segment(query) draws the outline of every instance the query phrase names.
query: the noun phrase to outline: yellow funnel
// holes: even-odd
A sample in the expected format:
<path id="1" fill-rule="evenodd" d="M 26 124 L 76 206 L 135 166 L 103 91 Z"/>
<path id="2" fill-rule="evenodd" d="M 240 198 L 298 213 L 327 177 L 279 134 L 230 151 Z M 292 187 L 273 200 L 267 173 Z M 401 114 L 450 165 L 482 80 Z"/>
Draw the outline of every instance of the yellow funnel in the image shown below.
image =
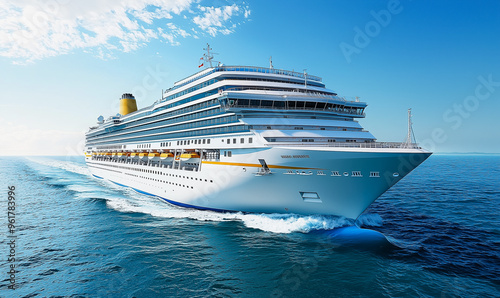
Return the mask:
<path id="1" fill-rule="evenodd" d="M 133 112 L 137 111 L 137 106 L 136 101 L 133 95 L 128 93 L 126 93 L 122 95 L 120 102 L 120 109 L 119 113 L 123 116 Z"/>

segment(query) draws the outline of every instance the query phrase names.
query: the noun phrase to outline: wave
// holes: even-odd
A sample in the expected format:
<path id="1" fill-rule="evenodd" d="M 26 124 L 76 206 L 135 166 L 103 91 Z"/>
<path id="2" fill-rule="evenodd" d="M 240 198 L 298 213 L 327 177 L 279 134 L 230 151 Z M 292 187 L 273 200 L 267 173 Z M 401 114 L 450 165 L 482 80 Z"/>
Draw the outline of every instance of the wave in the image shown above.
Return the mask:
<path id="1" fill-rule="evenodd" d="M 142 195 L 131 190 L 127 189 L 127 197 L 112 197 L 107 200 L 107 206 L 113 209 L 121 212 L 144 213 L 155 217 L 168 218 L 183 218 L 201 221 L 221 222 L 222 221 L 235 221 L 242 222 L 246 227 L 274 233 L 287 233 L 298 232 L 307 233 L 314 230 L 330 230 L 341 227 L 352 225 L 353 221 L 342 217 L 313 215 L 308 216 L 292 214 L 255 214 L 233 213 L 224 213 L 202 210 L 183 208 L 171 205 L 159 200 L 155 201 L 150 196 Z"/>
<path id="2" fill-rule="evenodd" d="M 383 223 L 382 217 L 378 214 L 370 213 L 365 213 L 358 217 L 356 221 L 356 225 L 361 228 L 362 227 L 380 227 L 384 224 Z"/>

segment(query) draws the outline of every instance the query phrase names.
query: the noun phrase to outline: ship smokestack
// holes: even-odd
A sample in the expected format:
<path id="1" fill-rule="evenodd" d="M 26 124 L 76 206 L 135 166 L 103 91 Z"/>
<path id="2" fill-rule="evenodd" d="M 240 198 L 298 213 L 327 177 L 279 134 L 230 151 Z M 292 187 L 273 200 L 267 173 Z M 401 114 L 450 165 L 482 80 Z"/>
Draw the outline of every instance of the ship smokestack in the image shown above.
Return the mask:
<path id="1" fill-rule="evenodd" d="M 119 113 L 123 116 L 133 112 L 137 111 L 137 106 L 135 98 L 132 94 L 128 93 L 124 93 L 121 98 L 120 103 L 120 109 Z"/>

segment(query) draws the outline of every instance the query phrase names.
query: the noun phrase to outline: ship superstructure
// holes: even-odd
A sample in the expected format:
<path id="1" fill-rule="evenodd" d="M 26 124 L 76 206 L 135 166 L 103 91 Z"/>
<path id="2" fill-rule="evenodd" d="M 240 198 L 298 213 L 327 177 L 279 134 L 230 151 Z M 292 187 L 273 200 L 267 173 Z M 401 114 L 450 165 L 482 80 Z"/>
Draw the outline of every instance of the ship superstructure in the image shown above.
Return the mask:
<path id="1" fill-rule="evenodd" d="M 100 117 L 97 125 L 86 132 L 86 162 L 94 175 L 154 196 L 179 206 L 224 211 L 312 214 L 329 214 L 356 218 L 378 197 L 427 158 L 431 154 L 411 141 L 400 143 L 377 142 L 374 136 L 363 128 L 356 120 L 365 116 L 366 103 L 341 97 L 325 87 L 321 78 L 305 73 L 269 68 L 245 66 L 226 66 L 219 64 L 205 69 L 177 82 L 153 105 L 137 110 L 133 94 L 123 94 L 120 104 L 120 114 L 106 119 Z M 208 52 L 205 63 L 212 62 L 212 55 Z"/>

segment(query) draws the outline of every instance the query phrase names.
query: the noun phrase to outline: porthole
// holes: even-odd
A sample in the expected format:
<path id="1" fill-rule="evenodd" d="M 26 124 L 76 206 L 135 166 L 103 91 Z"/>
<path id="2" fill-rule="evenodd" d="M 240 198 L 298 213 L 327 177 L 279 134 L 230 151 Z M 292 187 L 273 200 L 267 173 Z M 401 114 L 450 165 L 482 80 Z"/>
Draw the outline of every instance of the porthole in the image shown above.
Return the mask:
<path id="1" fill-rule="evenodd" d="M 349 177 L 349 173 L 348 172 L 344 172 L 343 175 L 347 177 L 348 175 Z"/>
<path id="2" fill-rule="evenodd" d="M 393 174 L 394 177 L 398 177 L 399 175 L 400 174 L 396 172 L 394 173 Z"/>

